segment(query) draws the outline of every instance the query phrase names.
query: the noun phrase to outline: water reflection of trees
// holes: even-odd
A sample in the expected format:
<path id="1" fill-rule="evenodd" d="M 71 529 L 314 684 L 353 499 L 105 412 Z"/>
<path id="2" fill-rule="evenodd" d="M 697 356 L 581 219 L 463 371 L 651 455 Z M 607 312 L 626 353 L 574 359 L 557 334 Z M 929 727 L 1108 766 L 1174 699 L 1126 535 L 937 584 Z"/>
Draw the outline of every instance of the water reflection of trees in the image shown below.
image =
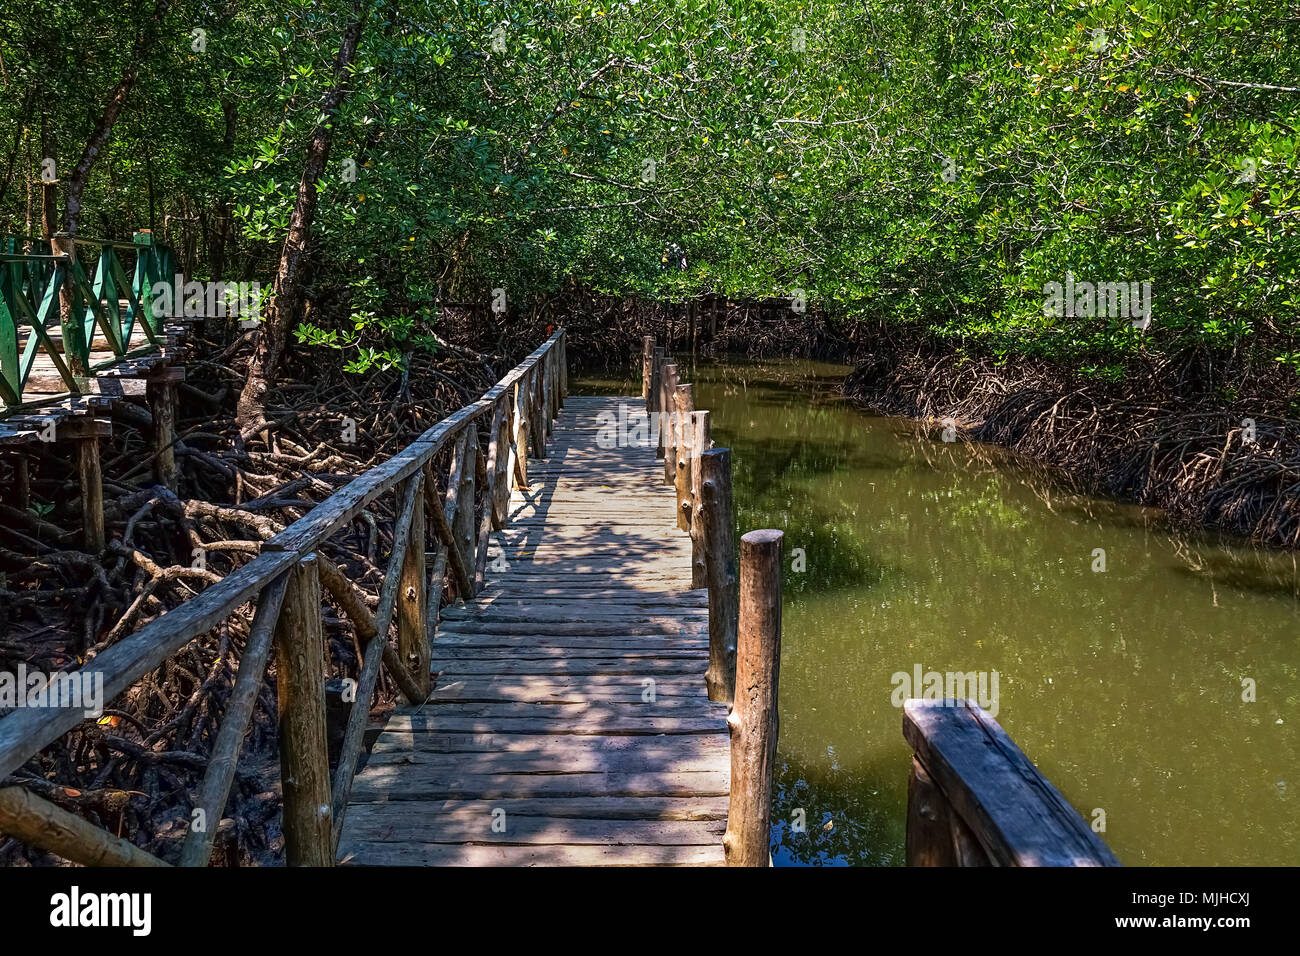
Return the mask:
<path id="1" fill-rule="evenodd" d="M 874 787 L 860 774 L 834 770 L 819 771 L 784 760 L 777 771 L 771 836 L 774 862 L 778 865 L 902 865 L 905 820 L 897 812 L 897 794 L 890 799 L 881 799 L 880 787 Z M 805 825 L 804 832 L 796 832 L 793 823 L 797 810 L 803 810 Z"/>

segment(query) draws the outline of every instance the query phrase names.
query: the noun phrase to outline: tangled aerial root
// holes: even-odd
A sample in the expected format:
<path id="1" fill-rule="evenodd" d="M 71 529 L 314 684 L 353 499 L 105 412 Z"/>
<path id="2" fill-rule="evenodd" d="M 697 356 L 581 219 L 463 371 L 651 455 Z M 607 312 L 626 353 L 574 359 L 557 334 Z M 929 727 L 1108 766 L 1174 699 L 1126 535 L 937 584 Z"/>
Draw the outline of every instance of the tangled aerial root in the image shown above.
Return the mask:
<path id="1" fill-rule="evenodd" d="M 965 354 L 938 344 L 883 337 L 845 384 L 846 393 L 885 411 L 925 418 L 952 418 L 971 439 L 1002 444 L 1044 463 L 1060 467 L 1079 488 L 1163 509 L 1174 521 L 1248 536 L 1270 546 L 1300 547 L 1300 423 L 1288 417 L 1288 397 L 1295 394 L 1294 376 L 1275 366 L 1261 370 L 1212 368 L 1212 359 L 1198 354 L 1152 360 L 1113 385 L 1087 381 L 1072 371 L 1037 360 L 1006 363 Z"/>
<path id="2" fill-rule="evenodd" d="M 170 492 L 151 478 L 151 422 L 144 406 L 126 404 L 115 411 L 114 437 L 103 447 L 105 519 L 109 545 L 101 556 L 77 550 L 80 540 L 75 471 L 54 449 L 34 452 L 32 512 L 6 506 L 0 524 L 0 670 L 51 673 L 76 667 L 257 556 L 261 543 L 310 510 L 312 506 L 490 387 L 512 363 L 453 346 L 437 356 L 412 355 L 406 372 L 387 371 L 359 379 L 338 372 L 339 356 L 329 352 L 315 365 L 290 363 L 282 383 L 270 392 L 263 423 L 240 433 L 233 408 L 243 375 L 241 360 L 212 346 L 188 363 L 177 428 L 178 493 Z M 248 605 L 178 652 L 105 708 L 99 721 L 87 721 L 35 756 L 8 780 L 168 859 L 175 859 L 231 692 L 254 611 Z M 219 823 L 215 863 L 275 862 L 281 855 L 274 663 L 263 681 L 224 819 Z M 392 544 L 392 504 L 380 500 L 332 538 L 324 550 L 376 607 L 384 556 Z M 360 654 L 352 623 L 327 605 L 324 619 L 329 675 L 357 678 Z M 46 865 L 60 860 L 0 834 L 0 865 Z M 374 705 L 382 710 L 397 697 L 384 673 Z M 533 330 L 520 330 L 516 351 L 532 348 Z"/>

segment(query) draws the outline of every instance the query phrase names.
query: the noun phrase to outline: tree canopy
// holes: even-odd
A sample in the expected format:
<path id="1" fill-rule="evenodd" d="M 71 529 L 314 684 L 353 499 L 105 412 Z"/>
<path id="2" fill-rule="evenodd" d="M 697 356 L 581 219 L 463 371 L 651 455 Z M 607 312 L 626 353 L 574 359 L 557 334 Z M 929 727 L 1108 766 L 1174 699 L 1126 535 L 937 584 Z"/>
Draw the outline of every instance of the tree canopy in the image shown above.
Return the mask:
<path id="1" fill-rule="evenodd" d="M 1300 7 L 1254 0 L 1013 0 L 925 5 L 901 0 L 733 2 L 718 0 L 482 4 L 465 0 L 240 0 L 226 3 L 33 0 L 1 12 L 0 213 L 9 232 L 40 231 L 40 162 L 51 156 L 61 173 L 74 167 L 125 70 L 140 70 L 86 183 L 81 232 L 115 239 L 148 225 L 177 247 L 197 276 L 270 279 L 289 227 L 309 139 L 322 121 L 333 133 L 310 240 L 312 301 L 336 304 L 291 317 L 299 341 L 341 347 L 355 370 L 400 360 L 400 347 L 432 345 L 440 301 L 485 300 L 500 288 L 512 305 L 531 305 L 566 288 L 670 300 L 712 291 L 741 296 L 804 296 L 840 316 L 916 323 L 999 354 L 1036 353 L 1105 369 L 1142 349 L 1259 347 L 1299 368 L 1298 307 Z M 1151 282 L 1153 310 L 1146 330 L 1116 315 L 1047 315 L 1043 289 L 1069 275 L 1081 282 Z M 343 33 L 356 21 L 364 24 L 339 108 L 322 117 Z"/>

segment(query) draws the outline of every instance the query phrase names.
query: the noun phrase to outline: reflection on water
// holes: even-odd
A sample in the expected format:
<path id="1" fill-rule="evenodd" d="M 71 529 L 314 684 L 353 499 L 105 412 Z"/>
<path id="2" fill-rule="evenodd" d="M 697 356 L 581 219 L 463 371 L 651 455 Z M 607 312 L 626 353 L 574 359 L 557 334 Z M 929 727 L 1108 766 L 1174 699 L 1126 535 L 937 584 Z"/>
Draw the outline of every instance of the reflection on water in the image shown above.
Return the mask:
<path id="1" fill-rule="evenodd" d="M 904 419 L 874 417 L 841 403 L 835 389 L 847 369 L 814 362 L 698 366 L 690 375 L 697 407 L 710 409 L 714 443 L 732 447 L 738 524 L 742 530 L 774 526 L 787 532 L 777 807 L 774 811 L 773 854 L 776 864 L 902 864 L 909 751 L 901 736 L 901 711 L 891 704 L 892 674 L 914 670 L 1000 673 L 999 723 L 1087 820 L 1104 810 L 1107 842 L 1126 865 L 1299 864 L 1300 578 L 1294 555 L 1260 552 L 1233 542 L 1170 534 L 1151 511 L 1073 494 L 995 447 L 942 443 L 938 431 Z M 587 381 L 587 391 L 639 392 L 639 385 Z M 805 549 L 806 568 L 792 570 L 795 548 Z M 1105 572 L 1094 572 L 1096 548 L 1105 552 Z M 1251 681 L 1257 701 L 1242 701 Z"/>

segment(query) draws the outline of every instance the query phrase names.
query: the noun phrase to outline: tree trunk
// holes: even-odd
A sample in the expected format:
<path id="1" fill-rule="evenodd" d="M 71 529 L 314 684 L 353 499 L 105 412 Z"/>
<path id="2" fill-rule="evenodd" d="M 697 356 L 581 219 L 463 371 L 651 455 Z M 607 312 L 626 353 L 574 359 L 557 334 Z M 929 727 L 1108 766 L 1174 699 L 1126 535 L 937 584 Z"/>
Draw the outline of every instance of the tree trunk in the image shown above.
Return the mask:
<path id="1" fill-rule="evenodd" d="M 328 161 L 337 112 L 347 93 L 348 70 L 357 50 L 365 19 L 365 7 L 358 3 L 352 22 L 344 33 L 335 64 L 333 86 L 325 98 L 321 111 L 325 119 L 314 129 L 308 148 L 296 200 L 269 301 L 265 308 L 246 382 L 238 401 L 237 420 L 245 430 L 263 421 L 265 397 L 283 352 L 288 330 L 302 305 L 302 267 L 316 209 L 318 183 Z"/>

